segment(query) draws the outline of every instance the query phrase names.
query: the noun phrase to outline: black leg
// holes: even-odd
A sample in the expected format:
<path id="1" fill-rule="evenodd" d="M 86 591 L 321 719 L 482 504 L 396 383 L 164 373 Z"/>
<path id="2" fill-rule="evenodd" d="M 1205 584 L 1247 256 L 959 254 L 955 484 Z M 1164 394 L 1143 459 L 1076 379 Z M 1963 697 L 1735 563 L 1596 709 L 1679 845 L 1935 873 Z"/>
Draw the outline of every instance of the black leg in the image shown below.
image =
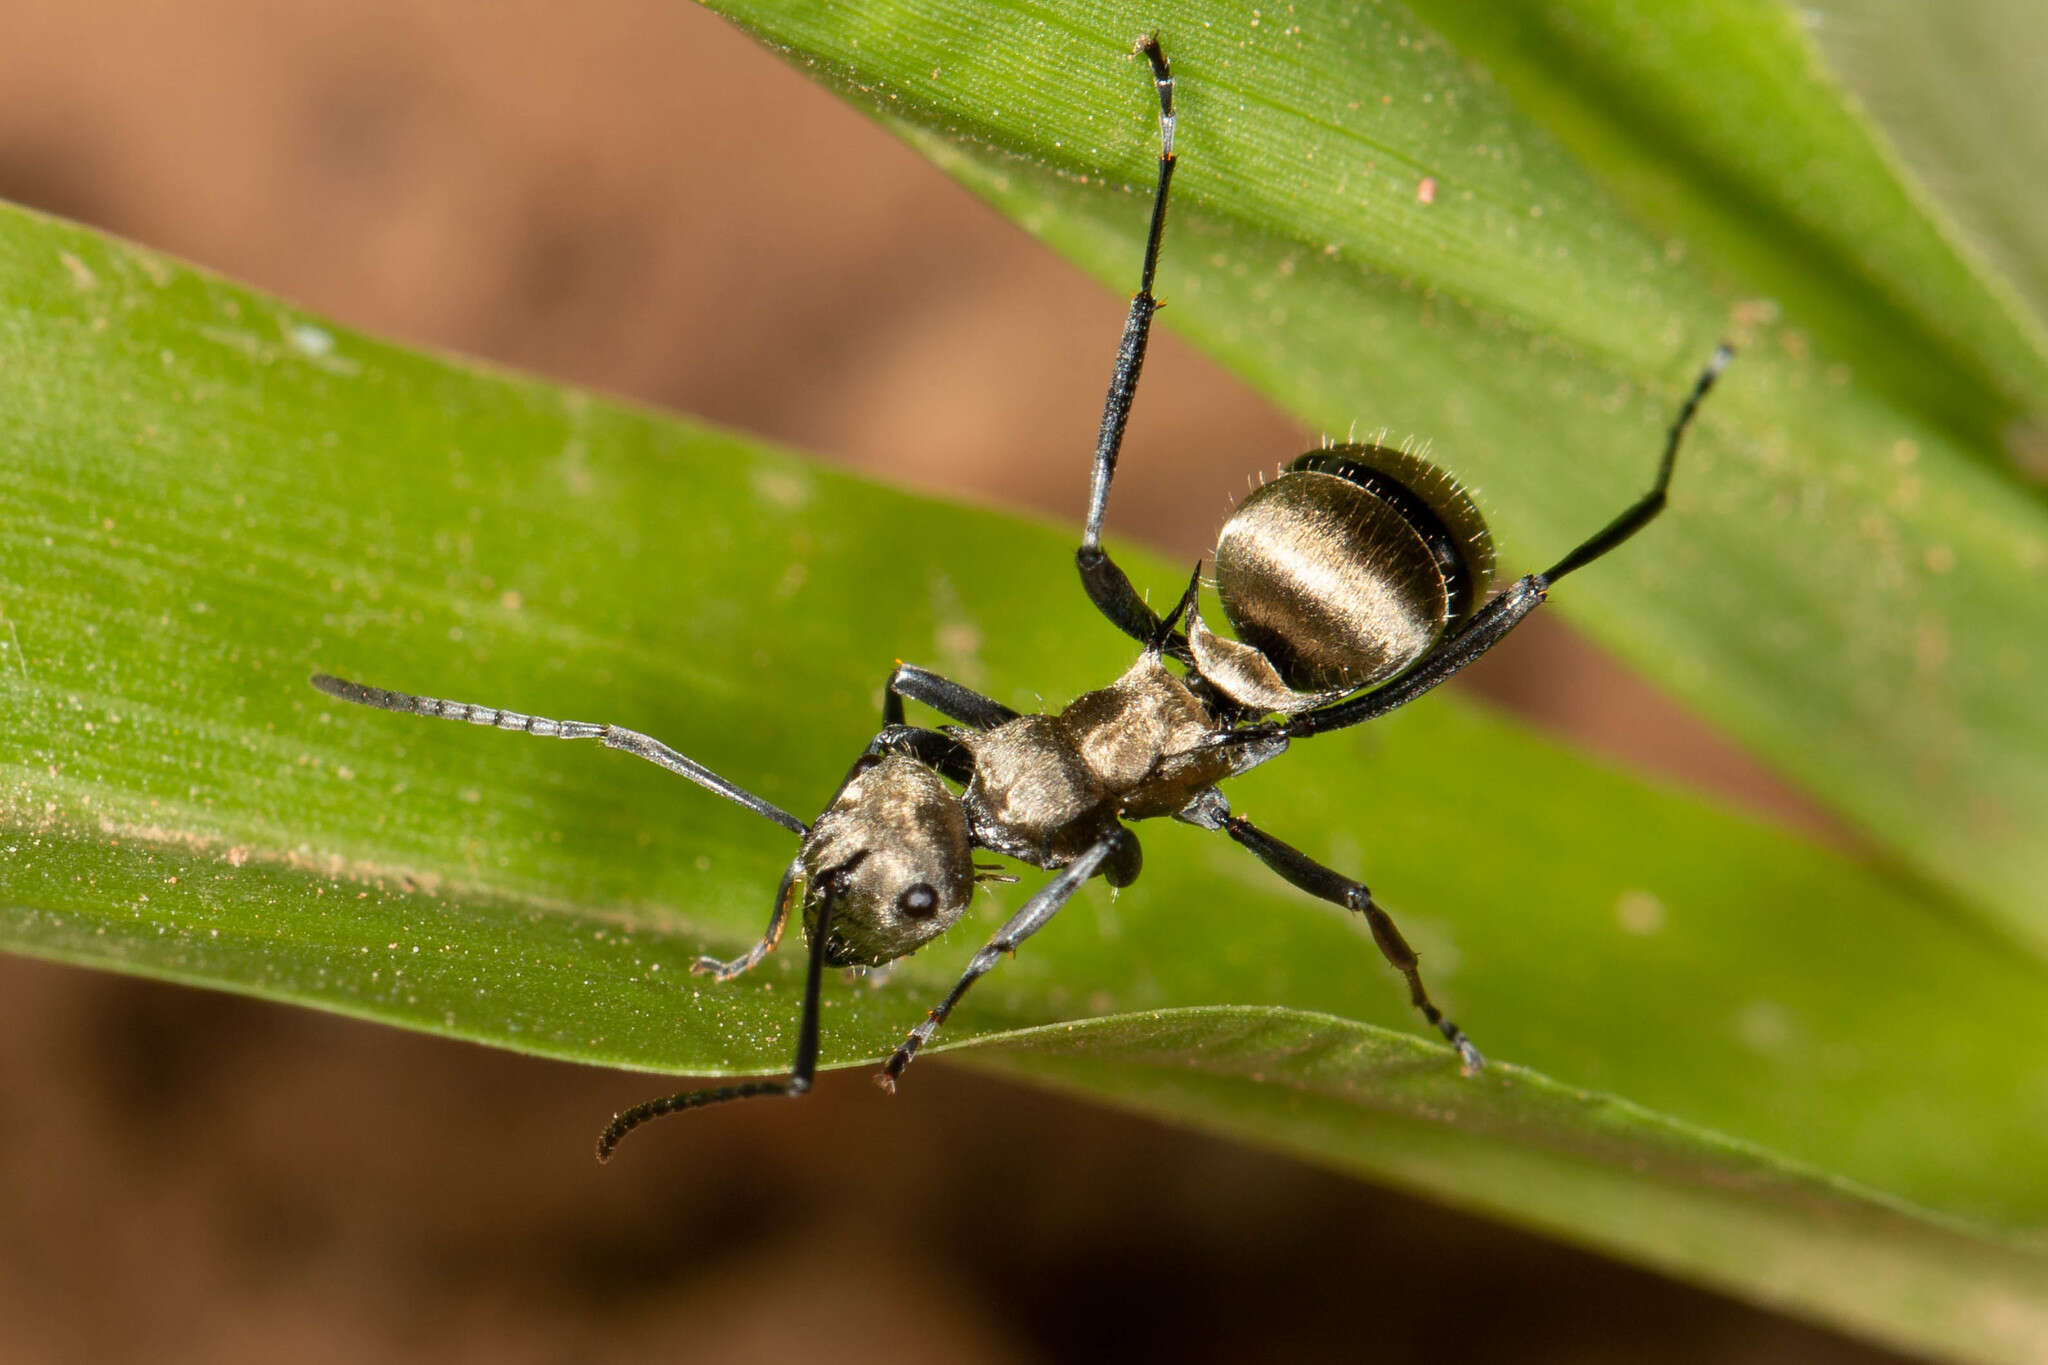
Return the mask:
<path id="1" fill-rule="evenodd" d="M 886 684 L 883 705 L 884 727 L 904 725 L 904 699 L 918 701 L 954 721 L 983 730 L 992 729 L 1018 717 L 1017 712 L 954 681 L 925 669 L 899 661 Z"/>
<path id="2" fill-rule="evenodd" d="M 1270 725 L 1249 727 L 1249 731 L 1300 738 L 1357 725 L 1399 708 L 1434 688 L 1489 650 L 1546 599 L 1549 583 L 1544 575 L 1527 575 L 1487 603 L 1456 635 L 1442 641 L 1411 668 L 1391 682 L 1371 692 Z M 1243 728 L 1232 735 L 1248 733 Z"/>
<path id="3" fill-rule="evenodd" d="M 1383 907 L 1378 905 L 1365 885 L 1328 869 L 1302 852 L 1260 830 L 1243 817 L 1231 817 L 1222 828 L 1286 881 L 1313 895 L 1363 914 L 1384 957 L 1407 978 L 1413 1005 L 1456 1047 L 1467 1074 L 1483 1068 L 1484 1058 L 1459 1027 L 1441 1013 L 1429 998 L 1419 973 L 1418 958 Z"/>
<path id="4" fill-rule="evenodd" d="M 1626 541 L 1663 510 L 1681 439 L 1699 406 L 1733 355 L 1732 348 L 1725 342 L 1719 345 L 1698 377 L 1693 388 L 1670 429 L 1656 480 L 1650 491 L 1541 576 L 1550 583 L 1604 555 Z"/>
<path id="5" fill-rule="evenodd" d="M 642 733 L 615 726 L 576 721 L 554 720 L 488 707 L 385 690 L 318 673 L 309 680 L 315 688 L 332 697 L 362 705 L 404 713 L 455 720 L 546 737 L 569 739 L 592 739 L 657 764 L 801 836 L 807 833 L 808 825 L 787 812 L 733 784 L 666 745 Z"/>
<path id="6" fill-rule="evenodd" d="M 1649 491 L 1544 573 L 1524 576 L 1483 607 L 1457 634 L 1441 641 L 1404 674 L 1372 692 L 1298 715 L 1286 721 L 1251 727 L 1250 731 L 1298 738 L 1357 725 L 1405 705 L 1449 678 L 1493 647 L 1544 600 L 1551 586 L 1559 579 L 1614 550 L 1655 518 L 1664 508 L 1681 440 L 1701 403 L 1734 353 L 1726 343 L 1719 345 L 1697 379 L 1670 430 L 1654 484 Z"/>
<path id="7" fill-rule="evenodd" d="M 747 1082 L 734 1085 L 678 1093 L 641 1103 L 616 1115 L 597 1140 L 596 1155 L 600 1164 L 608 1161 L 622 1137 L 641 1124 L 669 1114 L 728 1101 L 768 1095 L 800 1096 L 812 1088 L 819 1049 L 819 1008 L 825 953 L 832 915 L 842 887 L 836 876 L 846 869 L 835 869 L 821 889 L 819 910 L 812 936 L 797 1048 L 790 1074 L 783 1079 Z"/>
<path id="8" fill-rule="evenodd" d="M 698 956 L 689 969 L 693 975 L 710 975 L 718 982 L 729 981 L 750 970 L 776 949 L 786 927 L 796 886 L 802 873 L 801 858 L 792 861 L 780 882 L 768 925 L 761 939 L 740 957 L 730 960 L 719 959 L 708 955 Z"/>
<path id="9" fill-rule="evenodd" d="M 1117 826 L 1035 893 L 974 958 L 948 995 L 893 1053 L 876 1079 L 884 1088 L 893 1091 L 897 1079 L 925 1043 L 934 1035 L 972 984 L 1048 922 L 1089 878 L 1134 840 L 1129 831 Z"/>
<path id="10" fill-rule="evenodd" d="M 1152 320 L 1159 306 L 1152 293 L 1162 239 L 1169 187 L 1175 165 L 1173 77 L 1155 36 L 1141 39 L 1137 48 L 1149 61 L 1160 104 L 1161 145 L 1158 174 L 1139 289 L 1131 301 L 1103 411 L 1095 455 L 1088 514 L 1076 560 L 1085 591 L 1105 617 L 1132 638 L 1146 644 L 1160 634 L 1160 619 L 1100 544 L 1110 488 L 1146 352 Z M 1167 631 L 1167 652 L 1184 661 L 1190 659 L 1184 635 Z"/>
<path id="11" fill-rule="evenodd" d="M 867 755 L 878 756 L 884 753 L 895 753 L 907 755 L 949 779 L 964 784 L 970 781 L 974 774 L 972 755 L 965 745 L 952 735 L 939 731 L 891 723 L 870 742 Z"/>

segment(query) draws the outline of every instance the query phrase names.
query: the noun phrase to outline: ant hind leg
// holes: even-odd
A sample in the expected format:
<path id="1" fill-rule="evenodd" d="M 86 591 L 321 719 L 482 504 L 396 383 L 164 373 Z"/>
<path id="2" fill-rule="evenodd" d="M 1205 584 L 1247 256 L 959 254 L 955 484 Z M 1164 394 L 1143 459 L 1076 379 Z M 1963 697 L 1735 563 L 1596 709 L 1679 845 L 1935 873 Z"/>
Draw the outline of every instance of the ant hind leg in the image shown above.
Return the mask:
<path id="1" fill-rule="evenodd" d="M 1703 368 L 1669 430 L 1653 487 L 1543 573 L 1524 575 L 1480 609 L 1457 633 L 1441 641 L 1394 681 L 1365 694 L 1299 714 L 1272 729 L 1291 738 L 1302 738 L 1363 723 L 1413 701 L 1484 655 L 1545 600 L 1556 580 L 1599 559 L 1627 541 L 1663 511 L 1681 442 L 1699 407 L 1734 354 L 1730 345 L 1721 343 Z"/>

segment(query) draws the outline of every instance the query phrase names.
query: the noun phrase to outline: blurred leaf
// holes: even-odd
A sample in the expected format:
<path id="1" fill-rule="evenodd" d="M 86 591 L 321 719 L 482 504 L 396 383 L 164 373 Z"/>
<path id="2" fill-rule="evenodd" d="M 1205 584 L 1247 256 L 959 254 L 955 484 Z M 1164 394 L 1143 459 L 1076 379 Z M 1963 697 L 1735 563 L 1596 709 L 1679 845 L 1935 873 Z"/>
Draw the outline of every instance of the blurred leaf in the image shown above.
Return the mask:
<path id="1" fill-rule="evenodd" d="M 1149 1112 L 1175 1114 L 1353 1168 L 1466 1208 L 1505 1217 L 1629 1256 L 1654 1268 L 1734 1288 L 1765 1303 L 1816 1316 L 1936 1352 L 1987 1359 L 2037 1359 L 2043 1342 L 2043 1260 L 2038 1253 L 1992 1242 L 1744 1147 L 1604 1096 L 1576 1090 L 1519 1069 L 1472 1084 L 1424 1062 L 1424 1046 L 1356 1023 L 1289 1011 L 1238 1008 L 1170 1012 L 1037 1030 L 1003 1040 L 1012 1070 Z"/>
<path id="2" fill-rule="evenodd" d="M 1770 0 L 1716 0 L 1680 7 L 1625 0 L 1473 7 L 1432 2 L 1410 10 L 1329 0 L 1271 12 L 1203 3 L 1178 6 L 1163 35 L 1180 79 L 1179 168 L 1160 284 L 1167 321 L 1284 405 L 1332 432 L 1378 428 L 1430 437 L 1436 457 L 1480 486 L 1513 570 L 1551 563 L 1643 486 L 1676 402 L 1719 335 L 1746 345 L 1702 419 L 1654 543 L 1570 580 L 1557 609 L 1799 780 L 1913 872 L 1942 884 L 2040 957 L 2048 948 L 2048 739 L 2048 506 L 2022 470 L 2048 387 L 2039 327 L 1961 257 L 1842 99 L 1785 7 Z M 1122 56 L 1159 15 L 1123 2 L 1039 8 L 1002 0 L 908 0 L 880 8 L 723 0 L 717 6 L 835 86 L 1025 226 L 1121 292 L 1133 286 L 1157 137 L 1147 82 Z"/>
<path id="3" fill-rule="evenodd" d="M 1802 345 L 1808 333 L 1867 386 L 1953 430 L 1961 448 L 1998 463 L 2007 424 L 2038 409 L 2048 385 L 2040 327 L 1958 253 L 1934 208 L 1907 183 L 1820 64 L 1800 24 L 1812 15 L 1775 0 L 1736 0 L 1684 6 L 1617 0 L 1484 7 L 1420 0 L 1416 8 L 1653 231 L 1723 295 L 1768 299 Z M 1947 22 L 1984 0 L 1947 7 Z"/>
<path id="4" fill-rule="evenodd" d="M 1 942 L 24 953 L 242 991 L 563 1058 L 671 1071 L 780 1071 L 792 1047 L 799 953 L 722 987 L 685 975 L 697 951 L 734 952 L 757 934 L 790 842 L 782 831 L 619 754 L 334 705 L 305 685 L 316 667 L 445 696 L 644 727 L 793 811 L 817 810 L 874 726 L 885 667 L 900 652 L 1028 708 L 1102 683 L 1131 656 L 1071 582 L 1071 534 L 885 491 L 708 430 L 530 382 L 478 373 L 354 336 L 140 250 L 15 211 L 0 216 L 0 391 L 9 478 L 0 482 Z M 1434 988 L 1503 1064 L 1468 1084 L 1440 1045 L 1418 1041 L 1398 983 L 1352 918 L 1289 891 L 1232 844 L 1182 825 L 1146 825 L 1146 877 L 1118 899 L 1096 885 L 968 998 L 947 1039 L 1012 1039 L 1015 1065 L 1129 1104 L 1212 1123 L 1926 1350 L 2024 1360 L 2048 1339 L 2048 1259 L 2006 1237 L 2048 1223 L 2044 972 L 1868 867 L 1576 759 L 1447 697 L 1317 743 L 1235 785 L 1237 804 L 1316 855 L 1367 874 L 1422 949 Z M 833 981 L 824 1016 L 828 1062 L 879 1058 L 942 990 L 1004 912 L 988 903 L 884 982 Z M 689 1140 L 681 1122 L 636 1141 Z"/>
<path id="5" fill-rule="evenodd" d="M 1995 265 L 2037 327 L 2048 324 L 2048 158 L 2048 97 L 2039 76 L 2048 65 L 2048 24 L 2035 0 L 1980 0 L 1930 7 L 1907 0 L 1819 0 L 1800 9 L 1817 44 L 1922 184 L 1935 194 L 1967 242 Z M 2048 478 L 2048 459 L 2039 430 L 2030 434 L 2034 478 Z"/>

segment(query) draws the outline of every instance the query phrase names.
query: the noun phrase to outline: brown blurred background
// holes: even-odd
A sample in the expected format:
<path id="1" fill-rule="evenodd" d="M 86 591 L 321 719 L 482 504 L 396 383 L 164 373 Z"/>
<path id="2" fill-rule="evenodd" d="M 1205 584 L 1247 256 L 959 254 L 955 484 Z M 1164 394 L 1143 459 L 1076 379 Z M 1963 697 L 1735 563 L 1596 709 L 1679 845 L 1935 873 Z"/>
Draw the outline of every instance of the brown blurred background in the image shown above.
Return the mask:
<path id="1" fill-rule="evenodd" d="M 1891 1358 L 1794 1322 L 1278 1158 L 1115 1116 L 938 1065 L 888 1103 L 858 1075 L 830 1077 L 807 1104 L 717 1110 L 600 1174 L 587 1157 L 593 1126 L 647 1084 L 274 1007 L 0 957 L 0 1362 L 266 1359 L 555 1361 L 653 1356 L 709 1361 L 1390 1359 L 1556 1361 L 1865 1361 Z M 263 0 L 0 0 L 0 195 L 162 247 L 369 331 L 496 360 L 728 422 L 894 480 L 1077 521 L 1101 395 L 1124 307 L 717 19 L 673 0 L 268 3 Z M 1209 544 L 1233 489 L 1314 438 L 1168 337 L 1155 345 L 1118 485 L 1116 527 L 1190 557 Z M 1538 620 L 1478 671 L 1472 689 L 1599 749 L 1836 838 L 1825 817 L 1548 621 Z"/>

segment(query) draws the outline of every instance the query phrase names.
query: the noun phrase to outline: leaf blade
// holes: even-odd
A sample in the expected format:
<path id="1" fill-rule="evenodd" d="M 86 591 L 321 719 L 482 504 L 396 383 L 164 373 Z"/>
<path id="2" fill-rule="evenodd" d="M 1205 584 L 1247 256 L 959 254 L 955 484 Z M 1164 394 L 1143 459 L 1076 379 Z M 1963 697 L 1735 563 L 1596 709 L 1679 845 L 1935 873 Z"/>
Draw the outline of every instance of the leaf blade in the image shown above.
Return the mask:
<path id="1" fill-rule="evenodd" d="M 1733 286 L 1766 290 L 1801 273 L 1795 252 L 1759 281 L 1741 274 L 1773 244 L 1747 225 L 1686 225 L 1741 240 L 1712 269 L 1668 255 L 1663 243 L 1552 135 L 1404 8 L 1297 5 L 1284 25 L 1261 26 L 1222 6 L 1188 8 L 1174 42 L 1182 108 L 1175 206 L 1160 283 L 1168 323 L 1293 412 L 1333 432 L 1374 425 L 1430 436 L 1461 476 L 1478 485 L 1513 566 L 1549 563 L 1642 488 L 1677 399 L 1724 330 L 1750 342 L 1697 427 L 1658 535 L 1662 550 L 1576 577 L 1557 609 L 1847 816 L 1874 843 L 1956 894 L 2037 955 L 2048 955 L 2048 912 L 2037 893 L 2048 866 L 2048 719 L 2019 700 L 2048 668 L 2048 510 L 1991 433 L 2041 394 L 2038 338 L 1926 223 L 1901 233 L 1904 274 L 1927 273 L 1910 291 L 1852 261 L 1800 296 L 1817 315 L 1769 323 Z M 880 13 L 735 0 L 718 8 L 813 70 L 970 187 L 1118 290 L 1132 283 L 1155 138 L 1143 83 L 1118 57 L 1147 18 L 1112 4 L 1045 13 L 1027 4 L 911 3 Z M 1932 341 L 1869 376 L 1815 339 L 1878 321 L 1903 308 Z M 1913 202 L 1854 118 L 1836 117 L 1826 132 L 1861 177 L 1872 212 Z M 1775 17 L 1762 47 L 1774 64 L 1812 61 Z M 1632 10 L 1588 4 L 1558 9 L 1591 28 L 1624 23 Z M 1775 162 L 1756 174 L 1755 201 L 1781 204 L 1788 174 Z M 1914 388 L 1921 370 L 1963 385 L 1954 405 Z M 1702 21 L 1739 32 L 1745 7 L 1731 0 Z"/>
<path id="2" fill-rule="evenodd" d="M 1068 536 L 888 494 L 700 429 L 410 356 L 89 234 L 11 213 L 0 217 L 0 371 L 6 375 L 11 465 L 0 542 L 7 667 L 5 931 L 16 949 L 215 984 L 561 1056 L 662 1068 L 776 1069 L 789 1048 L 788 961 L 744 989 L 686 996 L 669 984 L 700 947 L 735 947 L 756 931 L 787 841 L 620 759 L 331 707 L 303 685 L 313 667 L 490 702 L 639 723 L 795 810 L 813 810 L 872 725 L 883 656 L 900 649 L 1028 707 L 1110 677 L 1127 656 L 1071 594 Z M 1367 872 L 1425 949 L 1432 979 L 1491 1048 L 1937 1206 L 2013 1227 L 2041 1220 L 2039 976 L 1878 874 L 1573 761 L 1446 701 L 1310 749 L 1241 788 L 1314 852 Z M 1086 899 L 969 1000 L 956 1039 L 1083 1013 L 1262 1000 L 1411 1025 L 1354 925 L 1285 894 L 1193 831 L 1148 832 L 1157 847 L 1141 896 Z M 955 964 L 932 954 L 877 993 L 834 985 L 827 1043 L 839 1061 L 882 1051 Z M 1810 1286 L 1798 1292 L 1872 1331 L 1902 1331 L 1879 1300 L 1845 1304 Z M 1266 1140 L 1308 1143 L 1247 1098 Z M 1717 1271 L 1755 1294 L 1769 1287 L 1721 1251 Z M 1987 1026 L 2015 1043 L 1986 1053 Z"/>

